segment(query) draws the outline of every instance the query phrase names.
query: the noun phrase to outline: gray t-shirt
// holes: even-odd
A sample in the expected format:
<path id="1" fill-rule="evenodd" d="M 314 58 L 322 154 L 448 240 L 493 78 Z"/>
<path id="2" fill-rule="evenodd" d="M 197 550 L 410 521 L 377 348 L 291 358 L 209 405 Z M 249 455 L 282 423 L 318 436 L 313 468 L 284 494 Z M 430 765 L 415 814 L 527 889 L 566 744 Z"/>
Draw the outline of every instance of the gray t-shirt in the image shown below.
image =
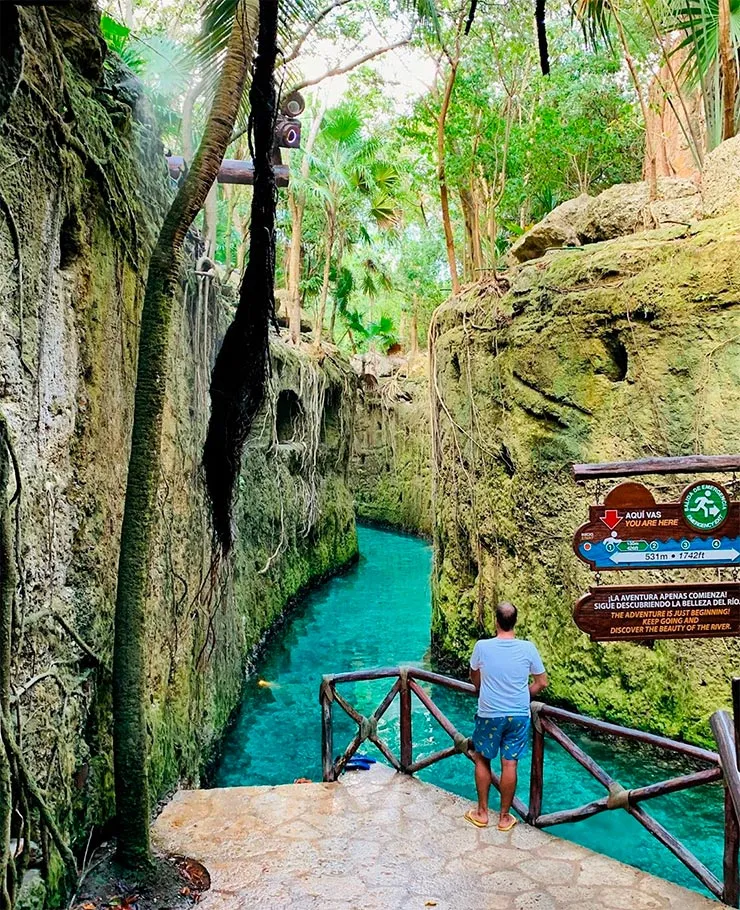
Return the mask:
<path id="1" fill-rule="evenodd" d="M 542 660 L 534 644 L 526 640 L 493 638 L 479 640 L 474 647 L 470 661 L 471 670 L 481 670 L 481 683 L 478 702 L 478 715 L 482 717 L 528 716 L 530 712 L 529 675 L 538 675 L 546 672 Z"/>

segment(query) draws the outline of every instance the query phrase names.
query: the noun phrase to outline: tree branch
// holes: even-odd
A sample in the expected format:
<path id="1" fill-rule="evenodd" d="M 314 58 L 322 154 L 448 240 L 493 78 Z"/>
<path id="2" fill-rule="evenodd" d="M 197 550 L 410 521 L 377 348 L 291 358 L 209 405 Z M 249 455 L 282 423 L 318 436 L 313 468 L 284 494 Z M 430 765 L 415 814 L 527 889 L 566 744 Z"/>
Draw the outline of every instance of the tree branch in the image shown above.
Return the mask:
<path id="1" fill-rule="evenodd" d="M 290 92 L 298 91 L 308 87 L 316 85 L 328 78 L 344 74 L 383 54 L 409 44 L 412 36 L 409 36 L 395 43 L 375 50 L 343 66 L 339 66 L 329 70 L 320 76 L 313 79 L 302 81 L 291 87 Z"/>
<path id="2" fill-rule="evenodd" d="M 298 39 L 291 52 L 282 61 L 281 66 L 285 66 L 297 58 L 305 41 L 321 22 L 335 9 L 352 2 L 352 0 L 336 0 L 321 11 L 308 26 Z"/>
<path id="3" fill-rule="evenodd" d="M 385 46 L 369 53 L 343 66 L 333 68 L 316 78 L 297 83 L 284 93 L 286 95 L 320 83 L 329 78 L 346 73 L 383 54 L 409 44 L 412 36 L 409 36 L 393 44 Z M 230 146 L 248 132 L 246 127 L 233 133 L 229 142 Z M 341 0 L 343 4 L 352 0 Z"/>
<path id="4" fill-rule="evenodd" d="M 81 637 L 66 621 L 62 616 L 55 611 L 51 609 L 50 614 L 83 652 L 94 664 L 107 672 L 110 672 L 110 668 L 105 662 Z"/>

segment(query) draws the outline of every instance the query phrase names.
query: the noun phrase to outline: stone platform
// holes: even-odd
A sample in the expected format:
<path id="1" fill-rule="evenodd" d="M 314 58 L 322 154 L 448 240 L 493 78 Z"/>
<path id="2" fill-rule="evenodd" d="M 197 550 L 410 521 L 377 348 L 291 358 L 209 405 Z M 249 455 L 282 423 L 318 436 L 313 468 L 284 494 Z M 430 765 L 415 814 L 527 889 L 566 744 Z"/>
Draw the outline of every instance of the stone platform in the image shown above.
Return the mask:
<path id="1" fill-rule="evenodd" d="M 158 850 L 188 855 L 206 864 L 213 884 L 198 906 L 205 910 L 310 910 L 314 908 L 361 910 L 535 910 L 708 910 L 722 905 L 670 883 L 521 823 L 506 835 L 493 828 L 476 829 L 462 818 L 470 803 L 437 787 L 377 766 L 371 771 L 346 774 L 339 782 L 178 792 L 154 824 L 154 840 Z"/>

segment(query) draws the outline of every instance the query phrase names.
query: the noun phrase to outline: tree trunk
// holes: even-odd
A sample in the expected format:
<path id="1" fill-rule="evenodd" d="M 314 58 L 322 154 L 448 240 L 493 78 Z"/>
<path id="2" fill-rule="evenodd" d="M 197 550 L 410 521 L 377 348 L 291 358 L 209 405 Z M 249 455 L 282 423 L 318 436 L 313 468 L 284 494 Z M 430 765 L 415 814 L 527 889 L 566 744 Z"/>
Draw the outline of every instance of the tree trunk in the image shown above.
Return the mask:
<path id="1" fill-rule="evenodd" d="M 224 236 L 224 247 L 225 269 L 224 281 L 228 281 L 233 269 L 233 233 L 234 215 L 237 202 L 235 195 L 235 191 L 232 185 L 225 185 L 223 189 L 224 197 L 226 201 L 227 212 Z"/>
<path id="2" fill-rule="evenodd" d="M 336 297 L 333 300 L 330 320 L 329 333 L 329 339 L 332 344 L 334 343 L 335 337 L 336 318 L 338 305 Z"/>
<path id="3" fill-rule="evenodd" d="M 215 256 L 217 240 L 218 198 L 218 185 L 215 181 L 209 191 L 205 201 L 204 218 L 204 231 L 205 251 L 207 256 L 215 261 Z"/>
<path id="4" fill-rule="evenodd" d="M 722 137 L 724 141 L 735 136 L 735 111 L 738 81 L 737 76 L 737 59 L 733 48 L 731 32 L 730 4 L 728 0 L 718 0 L 718 35 L 720 67 L 722 86 L 723 124 Z"/>
<path id="5" fill-rule="evenodd" d="M 16 583 L 14 543 L 8 495 L 11 461 L 8 443 L 8 430 L 4 418 L 0 416 L 0 708 L 6 717 L 10 711 L 10 678 L 13 607 Z M 0 739 L 0 907 L 12 907 L 11 896 L 14 892 L 15 871 L 10 851 L 11 823 L 13 805 L 10 762 L 4 743 Z"/>
<path id="6" fill-rule="evenodd" d="M 245 229 L 245 223 L 238 206 L 233 209 L 233 223 L 238 235 L 239 239 L 236 256 L 236 268 L 240 279 L 244 272 L 245 256 L 249 236 Z"/>
<path id="7" fill-rule="evenodd" d="M 445 124 L 456 76 L 458 64 L 457 60 L 451 65 L 445 88 L 441 109 L 437 121 L 437 173 L 447 256 L 450 272 L 452 291 L 453 296 L 460 292 L 460 283 L 458 275 L 454 243 L 454 237 L 451 222 L 449 206 L 449 196 L 446 178 L 445 155 Z"/>
<path id="8" fill-rule="evenodd" d="M 657 183 L 657 159 L 649 129 L 650 120 L 648 107 L 633 58 L 630 52 L 626 35 L 619 16 L 613 12 L 615 23 L 617 28 L 625 59 L 639 102 L 645 129 L 646 153 L 646 176 L 649 187 L 650 201 L 656 200 L 658 194 Z"/>
<path id="9" fill-rule="evenodd" d="M 287 275 L 289 292 L 287 304 L 290 341 L 296 345 L 300 343 L 301 309 L 300 282 L 302 257 L 301 252 L 303 215 L 305 206 L 303 199 L 297 199 L 294 193 L 290 191 L 288 200 L 291 219 L 291 236 Z"/>
<path id="10" fill-rule="evenodd" d="M 465 224 L 466 240 L 466 280 L 474 280 L 483 267 L 479 223 L 477 212 L 477 202 L 472 191 L 467 188 L 459 188 L 459 195 Z"/>
<path id="11" fill-rule="evenodd" d="M 303 194 L 289 191 L 288 201 L 291 218 L 291 231 L 290 252 L 288 263 L 287 284 L 289 293 L 287 305 L 289 321 L 289 340 L 296 345 L 300 343 L 301 325 L 301 305 L 300 282 L 302 266 L 302 230 L 305 201 Z M 328 95 L 324 95 L 304 146 L 300 172 L 301 180 L 304 185 L 310 173 L 311 156 L 323 118 L 328 106 Z"/>
<path id="12" fill-rule="evenodd" d="M 497 266 L 498 262 L 497 233 L 498 231 L 496 202 L 491 193 L 488 203 L 487 232 L 488 243 L 490 252 L 490 261 L 494 270 Z"/>
<path id="13" fill-rule="evenodd" d="M 411 359 L 415 359 L 419 353 L 418 328 L 418 300 L 415 296 L 412 301 L 412 307 L 410 325 L 410 355 Z"/>
<path id="14" fill-rule="evenodd" d="M 324 266 L 321 291 L 316 323 L 314 327 L 314 343 L 316 348 L 320 348 L 322 340 L 324 319 L 328 294 L 331 260 L 333 250 L 336 220 L 335 212 L 332 209 L 329 213 L 328 224 L 328 233 L 326 249 L 326 256 Z"/>
<path id="15" fill-rule="evenodd" d="M 204 91 L 206 85 L 201 81 L 192 85 L 188 91 L 183 102 L 183 108 L 181 122 L 181 141 L 184 159 L 186 163 L 191 163 L 193 156 L 193 132 L 192 128 L 193 112 L 194 106 L 196 101 Z"/>
<path id="16" fill-rule="evenodd" d="M 123 16 L 126 27 L 130 29 L 134 29 L 134 0 L 124 0 Z"/>
<path id="17" fill-rule="evenodd" d="M 275 67 L 278 49 L 279 0 L 259 0 L 259 31 L 256 56 L 249 96 L 254 169 L 254 181 L 251 210 L 249 259 L 240 288 L 239 300 L 234 317 L 225 334 L 212 371 L 210 388 L 211 412 L 202 458 L 206 488 L 210 502 L 215 544 L 225 558 L 234 544 L 233 508 L 240 477 L 243 449 L 256 417 L 264 403 L 270 368 L 270 327 L 275 322 L 275 270 L 277 189 L 274 161 L 274 129 L 277 106 Z"/>
<path id="18" fill-rule="evenodd" d="M 251 5 L 238 4 L 223 68 L 202 140 L 189 171 L 165 219 L 150 262 L 141 319 L 133 426 L 121 537 L 114 630 L 113 693 L 114 766 L 117 818 L 117 858 L 124 866 L 135 867 L 150 862 L 149 824 L 151 807 L 147 776 L 148 744 L 145 705 L 147 672 L 146 651 L 146 606 L 152 539 L 156 516 L 156 495 L 161 463 L 162 420 L 170 352 L 170 331 L 174 302 L 179 283 L 184 238 L 214 182 L 231 135 L 251 61 L 256 23 L 249 20 Z"/>

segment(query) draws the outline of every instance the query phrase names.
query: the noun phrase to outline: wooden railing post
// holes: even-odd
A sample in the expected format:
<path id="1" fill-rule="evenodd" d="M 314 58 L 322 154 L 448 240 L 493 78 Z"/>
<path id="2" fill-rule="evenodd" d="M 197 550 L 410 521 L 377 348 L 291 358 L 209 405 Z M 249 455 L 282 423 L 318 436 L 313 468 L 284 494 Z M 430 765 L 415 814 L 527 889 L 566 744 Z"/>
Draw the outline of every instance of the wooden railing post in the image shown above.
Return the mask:
<path id="1" fill-rule="evenodd" d="M 335 781 L 333 751 L 333 721 L 332 714 L 333 692 L 331 686 L 331 681 L 329 677 L 323 677 L 320 689 L 320 700 L 322 715 L 322 777 L 325 782 Z"/>
<path id="2" fill-rule="evenodd" d="M 740 884 L 738 864 L 738 851 L 740 847 L 740 828 L 730 788 L 726 781 L 724 796 L 725 820 L 725 836 L 723 866 L 724 887 L 723 892 L 723 901 L 730 906 L 737 907 L 740 899 Z M 736 766 L 740 765 L 740 678 L 734 676 L 732 683 L 733 719 Z"/>
<path id="3" fill-rule="evenodd" d="M 723 866 L 723 878 L 724 882 L 722 899 L 724 903 L 732 907 L 737 907 L 740 896 L 740 885 L 738 863 L 738 851 L 740 847 L 740 830 L 731 795 L 728 787 L 725 787 L 724 799 L 725 815 L 725 836 Z"/>
<path id="4" fill-rule="evenodd" d="M 401 770 L 405 773 L 410 773 L 409 769 L 413 762 L 412 716 L 411 705 L 411 692 L 408 682 L 408 668 L 401 667 L 399 673 L 400 688 L 399 692 L 400 700 L 400 756 Z"/>
<path id="5" fill-rule="evenodd" d="M 733 677 L 731 685 L 733 705 L 733 718 L 735 739 L 736 762 L 740 768 L 740 677 Z"/>
<path id="6" fill-rule="evenodd" d="M 535 702 L 531 704 L 533 734 L 531 764 L 529 804 L 527 818 L 528 824 L 535 824 L 537 818 L 541 815 L 543 795 L 544 751 L 544 733 L 539 718 L 540 703 Z"/>

